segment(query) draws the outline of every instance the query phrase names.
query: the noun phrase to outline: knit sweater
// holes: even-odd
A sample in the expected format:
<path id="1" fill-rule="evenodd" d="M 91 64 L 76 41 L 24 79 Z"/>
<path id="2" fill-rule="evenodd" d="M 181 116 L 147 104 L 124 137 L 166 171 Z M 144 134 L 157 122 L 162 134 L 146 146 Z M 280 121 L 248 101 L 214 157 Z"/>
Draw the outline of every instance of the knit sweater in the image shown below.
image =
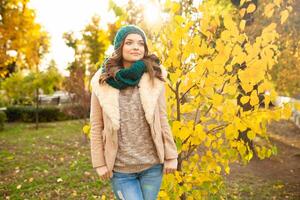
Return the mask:
<path id="1" fill-rule="evenodd" d="M 148 168 L 155 164 L 159 164 L 159 159 L 156 150 L 151 134 L 150 126 L 146 120 L 144 111 L 140 100 L 140 96 L 138 86 L 131 86 L 124 89 L 120 90 L 119 100 L 120 110 L 120 128 L 118 131 L 118 149 L 116 158 L 113 170 L 118 172 L 129 173 L 139 172 Z"/>

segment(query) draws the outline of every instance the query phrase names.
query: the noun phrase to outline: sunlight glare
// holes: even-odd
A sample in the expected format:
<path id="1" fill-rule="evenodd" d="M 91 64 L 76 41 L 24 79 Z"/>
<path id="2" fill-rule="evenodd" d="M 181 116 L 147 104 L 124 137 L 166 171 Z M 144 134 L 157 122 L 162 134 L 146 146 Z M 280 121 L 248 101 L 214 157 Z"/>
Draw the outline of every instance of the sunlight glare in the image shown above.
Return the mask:
<path id="1" fill-rule="evenodd" d="M 160 7 L 157 5 L 152 3 L 148 3 L 147 5 L 146 3 L 144 14 L 145 19 L 150 25 L 154 25 L 160 22 L 161 18 L 161 14 Z"/>

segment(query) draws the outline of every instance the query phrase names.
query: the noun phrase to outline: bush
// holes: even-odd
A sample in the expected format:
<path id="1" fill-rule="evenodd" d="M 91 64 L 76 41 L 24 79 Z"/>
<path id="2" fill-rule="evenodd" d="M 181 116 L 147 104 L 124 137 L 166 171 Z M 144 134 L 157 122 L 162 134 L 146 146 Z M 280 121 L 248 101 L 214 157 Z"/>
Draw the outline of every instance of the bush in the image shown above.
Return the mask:
<path id="1" fill-rule="evenodd" d="M 43 106 L 38 108 L 39 118 L 39 122 L 64 121 L 62 120 L 76 119 L 80 118 L 80 117 L 66 111 L 75 110 L 80 110 L 79 106 L 77 105 L 75 106 L 65 106 L 61 107 L 57 106 Z M 28 122 L 35 122 L 35 114 L 36 108 L 33 106 L 8 106 L 6 111 L 5 111 L 9 122 L 19 121 Z"/>
<path id="2" fill-rule="evenodd" d="M 4 129 L 4 123 L 7 119 L 6 113 L 5 112 L 0 110 L 0 131 Z"/>
<path id="3" fill-rule="evenodd" d="M 62 108 L 60 109 L 63 114 L 64 112 L 64 114 L 72 119 L 78 119 L 86 117 L 88 118 L 89 116 L 89 111 L 86 111 L 86 108 L 83 108 L 85 107 L 79 104 L 67 104 L 60 107 Z"/>

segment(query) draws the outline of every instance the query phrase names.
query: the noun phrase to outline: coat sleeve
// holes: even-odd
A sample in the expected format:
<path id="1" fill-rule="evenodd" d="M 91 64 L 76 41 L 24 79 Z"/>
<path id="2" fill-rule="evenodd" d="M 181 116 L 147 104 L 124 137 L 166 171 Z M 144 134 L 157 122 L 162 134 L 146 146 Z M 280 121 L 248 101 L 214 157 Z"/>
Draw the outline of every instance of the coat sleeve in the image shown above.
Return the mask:
<path id="1" fill-rule="evenodd" d="M 93 168 L 95 168 L 106 165 L 105 162 L 104 152 L 103 137 L 102 132 L 104 127 L 102 109 L 99 102 L 97 97 L 93 91 L 91 95 L 90 122 L 90 127 L 91 125 L 90 134 L 90 138 L 91 156 L 92 164 Z"/>
<path id="2" fill-rule="evenodd" d="M 158 103 L 159 107 L 160 119 L 162 131 L 163 140 L 164 144 L 165 160 L 175 159 L 178 158 L 177 148 L 172 134 L 170 126 L 168 122 L 167 111 L 166 101 L 165 90 L 165 86 L 164 84 L 163 89 L 159 97 L 159 101 Z"/>

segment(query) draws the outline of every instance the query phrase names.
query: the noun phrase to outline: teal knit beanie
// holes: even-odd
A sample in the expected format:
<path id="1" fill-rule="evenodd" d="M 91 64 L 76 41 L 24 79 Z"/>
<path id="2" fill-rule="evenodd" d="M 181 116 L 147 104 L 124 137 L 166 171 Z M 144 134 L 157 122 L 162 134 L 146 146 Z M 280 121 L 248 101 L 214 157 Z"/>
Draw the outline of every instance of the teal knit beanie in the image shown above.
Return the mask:
<path id="1" fill-rule="evenodd" d="M 125 25 L 127 26 L 122 26 L 117 32 L 114 39 L 114 50 L 115 50 L 120 47 L 121 43 L 125 38 L 128 34 L 133 33 L 140 34 L 143 39 L 146 45 L 147 41 L 146 36 L 144 32 L 140 27 L 133 25 Z"/>

